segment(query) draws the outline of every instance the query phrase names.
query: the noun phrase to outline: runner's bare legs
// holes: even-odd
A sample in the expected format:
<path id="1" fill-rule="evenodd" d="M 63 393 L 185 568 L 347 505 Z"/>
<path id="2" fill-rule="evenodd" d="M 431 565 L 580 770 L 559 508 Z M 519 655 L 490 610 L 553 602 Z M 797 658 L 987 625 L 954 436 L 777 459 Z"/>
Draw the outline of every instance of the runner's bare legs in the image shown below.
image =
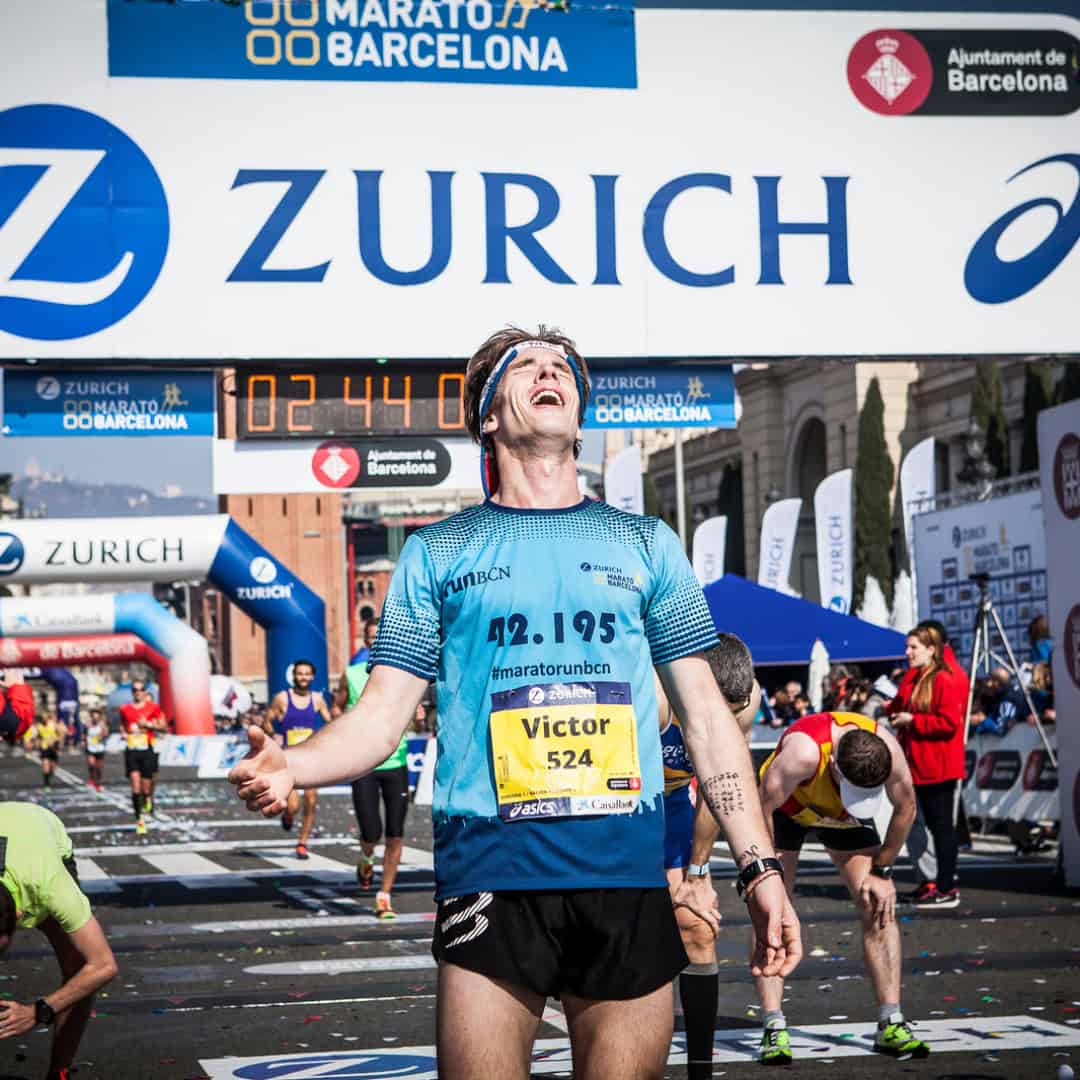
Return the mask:
<path id="1" fill-rule="evenodd" d="M 642 997 L 628 1000 L 592 1000 L 565 994 L 561 997 L 569 1025 L 569 1032 L 574 1051 L 574 1080 L 662 1080 L 670 1048 L 673 1029 L 673 992 L 671 983 L 665 983 L 662 987 Z"/>
<path id="2" fill-rule="evenodd" d="M 453 964 L 441 963 L 438 974 L 436 1034 L 439 1075 L 442 1080 L 528 1080 L 531 1070 L 531 1049 L 543 1011 L 545 998 L 505 981 L 493 979 Z"/>

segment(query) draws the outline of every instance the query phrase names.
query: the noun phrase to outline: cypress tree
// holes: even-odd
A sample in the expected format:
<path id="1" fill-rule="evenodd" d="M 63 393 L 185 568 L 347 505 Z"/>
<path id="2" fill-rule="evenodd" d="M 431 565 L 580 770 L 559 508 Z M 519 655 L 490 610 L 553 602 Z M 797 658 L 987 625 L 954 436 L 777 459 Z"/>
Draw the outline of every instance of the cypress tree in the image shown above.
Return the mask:
<path id="1" fill-rule="evenodd" d="M 1023 438 L 1020 455 L 1019 472 L 1024 473 L 1038 470 L 1039 464 L 1037 424 L 1037 417 L 1039 412 L 1050 404 L 1052 399 L 1052 386 L 1050 373 L 1046 366 L 1035 362 L 1029 362 L 1025 367 L 1025 374 L 1023 408 Z"/>
<path id="2" fill-rule="evenodd" d="M 992 359 L 976 361 L 975 380 L 972 397 L 971 412 L 985 435 L 985 454 L 999 478 L 1007 477 L 1010 471 L 1008 429 L 1004 414 L 1003 389 L 999 362 Z"/>
<path id="3" fill-rule="evenodd" d="M 893 597 L 893 579 L 891 549 L 891 494 L 895 471 L 885 439 L 884 422 L 884 405 L 879 382 L 876 376 L 870 382 L 859 418 L 857 456 L 855 465 L 854 590 L 852 610 L 856 610 L 862 605 L 867 577 L 872 576 L 877 580 L 891 608 Z"/>
<path id="4" fill-rule="evenodd" d="M 718 513 L 727 516 L 726 564 L 728 571 L 742 576 L 746 576 L 745 539 L 742 464 L 740 459 L 725 466 L 717 493 Z"/>
<path id="5" fill-rule="evenodd" d="M 1055 398 L 1055 403 L 1059 404 L 1080 398 L 1080 361 L 1072 360 L 1066 360 L 1063 365 L 1064 369 L 1062 380 L 1058 383 Z"/>

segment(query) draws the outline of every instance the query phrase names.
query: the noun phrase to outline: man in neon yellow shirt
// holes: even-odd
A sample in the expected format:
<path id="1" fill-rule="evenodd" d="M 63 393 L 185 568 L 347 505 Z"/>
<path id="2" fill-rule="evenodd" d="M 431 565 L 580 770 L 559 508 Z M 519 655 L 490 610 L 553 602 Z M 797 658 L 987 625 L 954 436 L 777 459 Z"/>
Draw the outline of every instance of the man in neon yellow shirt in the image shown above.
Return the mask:
<path id="1" fill-rule="evenodd" d="M 47 787 L 51 784 L 65 732 L 53 713 L 49 713 L 42 719 L 33 724 L 24 737 L 26 744 L 38 752 L 41 760 L 43 779 L 43 785 Z"/>
<path id="2" fill-rule="evenodd" d="M 55 1025 L 48 1080 L 65 1080 L 93 1007 L 93 994 L 117 975 L 118 967 L 100 924 L 92 914 L 89 901 L 78 885 L 72 843 L 59 819 L 45 808 L 23 802 L 0 802 L 0 956 L 8 949 L 16 928 L 37 928 L 47 937 L 56 956 L 64 981 L 58 989 L 28 1005 L 9 1000 L 0 1002 L 0 1040 L 25 1034 L 38 1024 Z"/>

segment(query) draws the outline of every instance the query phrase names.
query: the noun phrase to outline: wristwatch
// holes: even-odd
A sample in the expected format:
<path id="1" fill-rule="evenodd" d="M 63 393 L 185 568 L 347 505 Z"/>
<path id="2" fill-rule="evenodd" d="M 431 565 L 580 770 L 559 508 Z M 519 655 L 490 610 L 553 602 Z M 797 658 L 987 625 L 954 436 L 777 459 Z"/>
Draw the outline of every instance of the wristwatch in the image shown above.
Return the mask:
<path id="1" fill-rule="evenodd" d="M 869 872 L 874 876 L 886 880 L 892 880 L 894 868 L 893 865 L 887 865 L 873 864 Z"/>
<path id="2" fill-rule="evenodd" d="M 778 859 L 773 857 L 755 859 L 742 868 L 735 883 L 738 896 L 742 898 L 747 888 L 752 882 L 766 873 L 773 872 L 782 873 L 782 866 Z"/>
<path id="3" fill-rule="evenodd" d="M 34 1004 L 35 1012 L 35 1020 L 36 1024 L 50 1025 L 55 1021 L 56 1015 L 54 1009 L 43 998 L 36 1000 Z"/>
<path id="4" fill-rule="evenodd" d="M 705 878 L 710 876 L 710 863 L 700 864 L 688 863 L 687 876 L 691 878 Z"/>

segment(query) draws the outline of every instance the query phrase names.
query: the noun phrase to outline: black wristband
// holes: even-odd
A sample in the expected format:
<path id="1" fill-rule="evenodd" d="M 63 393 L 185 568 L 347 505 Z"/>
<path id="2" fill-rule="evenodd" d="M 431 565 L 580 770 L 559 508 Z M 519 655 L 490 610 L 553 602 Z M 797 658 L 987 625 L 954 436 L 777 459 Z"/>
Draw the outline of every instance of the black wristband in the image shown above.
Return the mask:
<path id="1" fill-rule="evenodd" d="M 891 880 L 893 876 L 894 865 L 887 865 L 873 864 L 870 870 L 870 874 L 884 880 Z"/>
<path id="2" fill-rule="evenodd" d="M 755 859 L 740 870 L 735 884 L 738 896 L 742 898 L 748 886 L 755 880 L 767 872 L 774 871 L 782 873 L 782 866 L 779 860 L 773 857 Z"/>
<path id="3" fill-rule="evenodd" d="M 56 1014 L 50 1005 L 43 998 L 35 1001 L 35 1022 L 39 1025 L 50 1025 L 54 1023 Z"/>

